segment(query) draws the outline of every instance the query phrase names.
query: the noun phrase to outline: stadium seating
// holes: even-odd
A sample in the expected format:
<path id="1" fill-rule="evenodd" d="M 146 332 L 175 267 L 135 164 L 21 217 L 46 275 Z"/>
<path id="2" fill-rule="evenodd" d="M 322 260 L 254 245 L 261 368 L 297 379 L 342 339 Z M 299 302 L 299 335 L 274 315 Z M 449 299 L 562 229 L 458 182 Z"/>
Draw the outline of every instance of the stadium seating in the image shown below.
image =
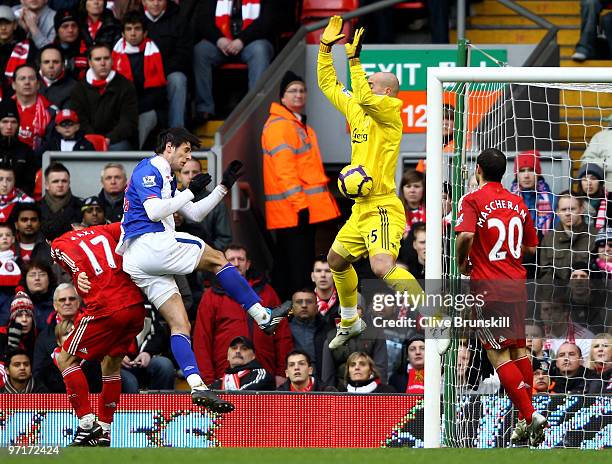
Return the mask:
<path id="1" fill-rule="evenodd" d="M 341 15 L 359 8 L 359 0 L 304 0 L 301 17 L 302 24 L 307 24 L 316 22 L 334 15 Z M 311 44 L 315 44 L 319 43 L 321 33 L 322 29 L 308 34 L 307 39 L 307 43 Z M 344 25 L 343 31 L 348 38 L 351 35 L 357 21 L 350 21 Z"/>

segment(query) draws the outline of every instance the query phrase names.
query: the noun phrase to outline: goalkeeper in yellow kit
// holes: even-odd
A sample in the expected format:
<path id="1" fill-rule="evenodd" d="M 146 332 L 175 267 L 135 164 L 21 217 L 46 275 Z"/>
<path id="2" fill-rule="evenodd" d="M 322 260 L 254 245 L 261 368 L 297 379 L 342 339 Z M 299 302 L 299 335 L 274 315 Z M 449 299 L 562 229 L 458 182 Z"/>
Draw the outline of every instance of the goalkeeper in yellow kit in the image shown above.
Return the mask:
<path id="1" fill-rule="evenodd" d="M 402 203 L 396 194 L 395 173 L 403 126 L 401 117 L 402 101 L 396 97 L 399 90 L 399 82 L 394 74 L 379 72 L 366 78 L 359 59 L 364 29 L 358 29 L 352 42 L 345 45 L 350 67 L 352 94 L 338 81 L 333 64 L 331 51 L 333 44 L 344 38 L 341 16 L 333 16 L 322 35 L 318 60 L 318 85 L 323 93 L 346 118 L 350 128 L 352 152 L 351 164 L 362 164 L 373 178 L 373 188 L 367 197 L 356 199 L 351 216 L 339 232 L 328 254 L 328 260 L 340 301 L 341 319 L 336 336 L 328 346 L 333 350 L 365 330 L 365 324 L 357 315 L 357 274 L 351 263 L 368 254 L 372 270 L 377 277 L 384 279 L 394 290 L 415 293 L 423 292 L 418 283 L 408 271 L 395 265 L 406 221 Z"/>

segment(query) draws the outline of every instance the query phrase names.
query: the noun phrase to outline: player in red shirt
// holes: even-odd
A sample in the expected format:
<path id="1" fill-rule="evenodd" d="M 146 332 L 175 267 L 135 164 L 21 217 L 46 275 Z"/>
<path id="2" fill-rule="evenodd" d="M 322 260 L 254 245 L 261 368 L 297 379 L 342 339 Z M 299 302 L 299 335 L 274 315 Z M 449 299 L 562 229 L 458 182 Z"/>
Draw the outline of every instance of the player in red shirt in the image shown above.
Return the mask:
<path id="1" fill-rule="evenodd" d="M 479 185 L 478 189 L 465 195 L 459 203 L 458 216 L 455 229 L 457 233 L 456 248 L 457 261 L 462 274 L 471 275 L 471 289 L 485 296 L 485 305 L 478 311 L 487 317 L 510 316 L 514 323 L 508 328 L 496 330 L 488 328 L 479 332 L 488 357 L 496 371 L 501 383 L 515 406 L 519 409 L 519 422 L 513 433 L 513 442 L 529 438 L 530 446 L 538 446 L 544 439 L 544 429 L 547 425 L 547 419 L 533 408 L 531 399 L 532 367 L 526 348 L 524 330 L 526 296 L 525 285 L 526 271 L 522 264 L 523 251 L 534 253 L 538 244 L 537 234 L 528 209 L 520 196 L 512 194 L 502 186 L 501 181 L 506 169 L 506 157 L 500 150 L 489 148 L 482 151 L 477 158 L 476 175 Z"/>
<path id="2" fill-rule="evenodd" d="M 129 349 L 131 342 L 142 331 L 145 314 L 144 299 L 139 290 L 122 270 L 121 257 L 114 252 L 120 233 L 119 223 L 68 232 L 53 241 L 51 253 L 54 260 L 72 275 L 76 288 L 79 274 L 84 273 L 90 277 L 91 289 L 86 293 L 79 291 L 86 308 L 77 319 L 73 330 L 65 341 L 57 358 L 70 401 L 79 419 L 79 426 L 72 446 L 110 446 L 110 425 L 121 394 L 120 368 L 122 359 Z M 99 401 L 99 421 L 96 422 L 89 399 L 89 391 L 87 381 L 79 366 L 82 359 L 89 360 L 102 360 L 102 374 L 103 386 Z"/>

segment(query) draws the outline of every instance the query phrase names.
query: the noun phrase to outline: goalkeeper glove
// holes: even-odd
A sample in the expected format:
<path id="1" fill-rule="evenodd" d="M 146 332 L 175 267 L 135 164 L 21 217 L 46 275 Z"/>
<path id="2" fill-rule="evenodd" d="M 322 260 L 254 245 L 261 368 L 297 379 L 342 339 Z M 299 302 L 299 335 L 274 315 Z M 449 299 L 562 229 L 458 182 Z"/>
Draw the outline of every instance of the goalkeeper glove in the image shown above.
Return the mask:
<path id="1" fill-rule="evenodd" d="M 239 178 L 245 173 L 241 171 L 243 165 L 242 161 L 237 160 L 233 160 L 223 174 L 221 184 L 225 186 L 229 191 L 233 185 L 236 181 Z"/>
<path id="2" fill-rule="evenodd" d="M 345 48 L 348 59 L 355 59 L 359 58 L 362 46 L 363 36 L 365 29 L 363 28 L 358 28 L 355 33 L 352 42 L 345 44 Z"/>
<path id="3" fill-rule="evenodd" d="M 212 178 L 210 174 L 199 173 L 194 177 L 191 180 L 189 184 L 189 189 L 193 193 L 194 197 L 196 197 L 205 190 L 206 186 L 212 182 Z"/>
<path id="4" fill-rule="evenodd" d="M 346 36 L 340 32 L 342 32 L 343 22 L 342 18 L 339 16 L 332 16 L 320 39 L 321 44 L 327 47 L 329 52 L 332 46 L 337 42 L 343 39 Z"/>
<path id="5" fill-rule="evenodd" d="M 22 333 L 23 325 L 16 321 L 13 321 L 10 325 L 8 329 L 7 336 L 7 343 L 9 350 L 16 350 L 21 342 Z"/>

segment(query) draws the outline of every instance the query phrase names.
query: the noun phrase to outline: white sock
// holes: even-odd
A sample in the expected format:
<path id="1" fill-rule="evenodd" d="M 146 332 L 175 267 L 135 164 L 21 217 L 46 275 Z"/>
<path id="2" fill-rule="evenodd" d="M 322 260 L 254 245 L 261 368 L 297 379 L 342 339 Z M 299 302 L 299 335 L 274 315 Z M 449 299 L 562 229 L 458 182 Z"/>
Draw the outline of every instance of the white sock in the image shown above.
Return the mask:
<path id="1" fill-rule="evenodd" d="M 98 423 L 102 428 L 104 432 L 110 432 L 111 426 L 111 425 L 112 424 L 100 421 Z"/>
<path id="2" fill-rule="evenodd" d="M 190 387 L 192 388 L 204 386 L 205 388 L 205 385 L 202 379 L 199 374 L 189 374 L 186 379 Z"/>
<path id="3" fill-rule="evenodd" d="M 83 429 L 91 429 L 95 420 L 95 418 L 94 414 L 90 413 L 83 416 L 83 417 L 79 418 L 79 426 Z"/>
<path id="4" fill-rule="evenodd" d="M 270 319 L 270 313 L 268 309 L 263 306 L 259 303 L 256 303 L 248 309 L 248 313 L 258 324 L 262 324 L 267 323 Z"/>
<path id="5" fill-rule="evenodd" d="M 341 305 L 340 310 L 341 320 L 349 320 L 354 318 L 358 315 L 356 306 L 352 307 L 342 307 Z"/>

